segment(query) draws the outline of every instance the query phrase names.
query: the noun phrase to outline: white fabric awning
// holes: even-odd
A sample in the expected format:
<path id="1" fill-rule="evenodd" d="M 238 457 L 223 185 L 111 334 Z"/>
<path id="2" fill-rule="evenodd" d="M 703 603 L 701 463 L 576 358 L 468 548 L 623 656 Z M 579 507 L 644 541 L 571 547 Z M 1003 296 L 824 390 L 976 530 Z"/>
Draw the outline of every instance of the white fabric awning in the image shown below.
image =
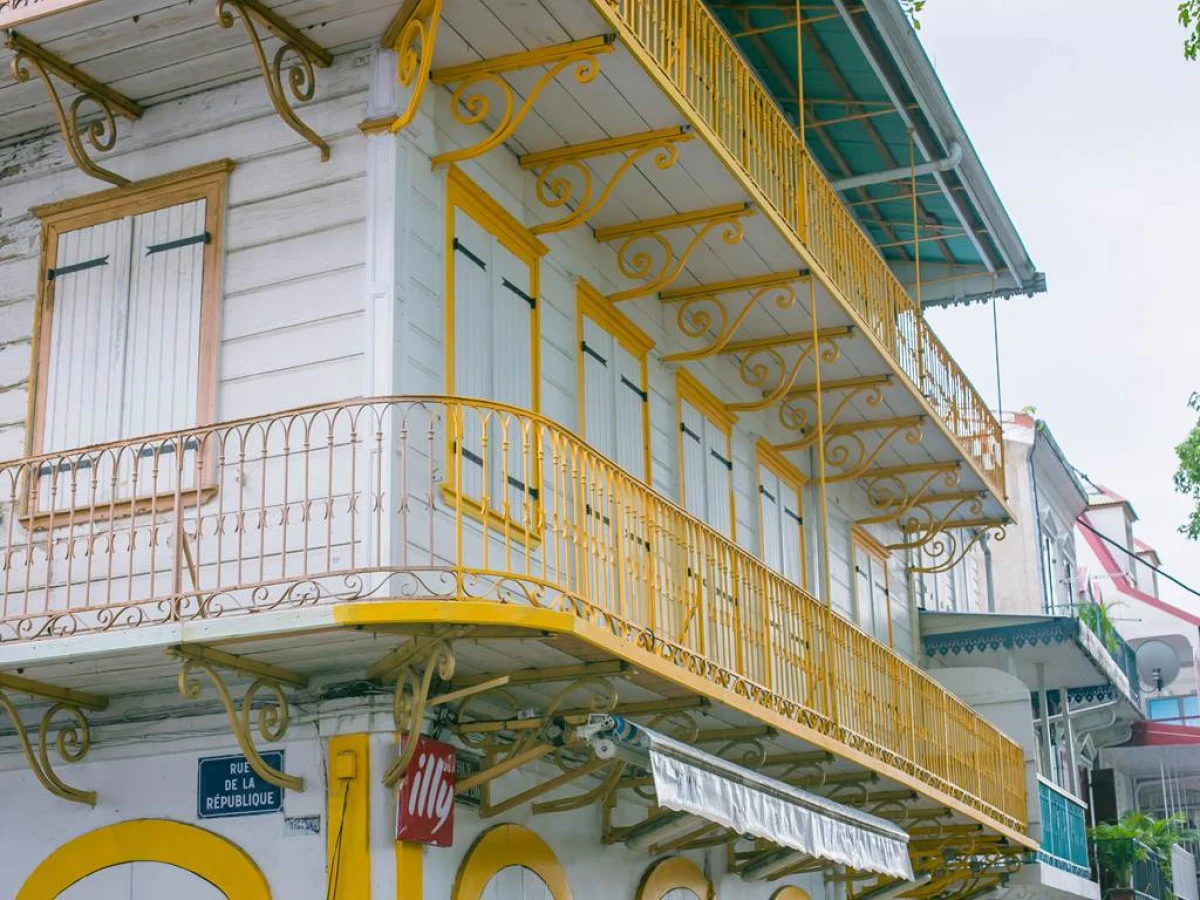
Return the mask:
<path id="1" fill-rule="evenodd" d="M 787 848 L 859 870 L 889 875 L 911 881 L 914 877 L 907 848 L 908 834 L 893 823 L 780 782 L 613 715 L 597 717 L 584 729 L 598 757 L 625 759 L 651 771 L 660 807 L 699 817 L 741 833 L 770 841 Z"/>

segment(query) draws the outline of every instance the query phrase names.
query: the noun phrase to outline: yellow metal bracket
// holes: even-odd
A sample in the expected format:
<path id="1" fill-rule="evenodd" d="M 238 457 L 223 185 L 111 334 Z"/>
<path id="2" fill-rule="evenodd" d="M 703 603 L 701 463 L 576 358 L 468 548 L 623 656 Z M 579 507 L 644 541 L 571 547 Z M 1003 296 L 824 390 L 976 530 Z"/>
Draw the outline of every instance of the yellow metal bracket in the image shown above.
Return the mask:
<path id="1" fill-rule="evenodd" d="M 497 147 L 509 139 L 545 90 L 561 73 L 574 66 L 574 78 L 580 84 L 591 83 L 599 73 L 599 56 L 614 52 L 614 36 L 604 35 L 508 55 L 478 62 L 435 70 L 430 76 L 431 83 L 441 86 L 456 84 L 451 99 L 451 114 L 462 125 L 476 125 L 494 116 L 496 123 L 490 135 L 476 144 L 434 156 L 432 162 L 434 167 L 472 159 Z M 545 70 L 519 104 L 514 90 L 502 76 L 507 73 L 544 65 Z M 499 110 L 494 110 L 492 98 L 481 89 L 489 85 L 500 93 L 502 100 Z"/>
<path id="2" fill-rule="evenodd" d="M 841 471 L 826 478 L 829 483 L 857 480 L 868 473 L 872 466 L 889 446 L 898 438 L 902 438 L 908 445 L 917 446 L 923 441 L 924 416 L 908 416 L 858 422 L 838 423 L 824 430 L 825 438 L 823 451 L 826 464 Z M 868 440 L 864 435 L 876 435 L 875 442 Z"/>
<path id="3" fill-rule="evenodd" d="M 617 242 L 617 264 L 622 274 L 631 280 L 650 279 L 639 285 L 606 296 L 610 302 L 619 302 L 653 294 L 672 284 L 682 272 L 688 261 L 709 234 L 717 232 L 724 243 L 731 246 L 740 243 L 744 235 L 743 219 L 755 213 L 751 204 L 733 204 L 596 229 L 594 238 L 601 243 Z M 691 229 L 690 236 L 678 251 L 666 234 Z"/>
<path id="4" fill-rule="evenodd" d="M 405 5 L 398 19 L 385 37 L 385 46 L 390 46 L 397 54 L 397 78 L 400 85 L 410 91 L 406 106 L 389 125 L 391 133 L 396 133 L 409 125 L 418 111 L 428 83 L 444 0 L 416 0 Z"/>
<path id="5" fill-rule="evenodd" d="M 298 117 L 286 97 L 284 85 L 285 60 L 290 55 L 296 58 L 287 69 L 287 91 L 298 103 L 313 100 L 316 85 L 314 67 L 327 68 L 333 63 L 332 54 L 292 25 L 276 12 L 256 0 L 217 0 L 216 8 L 217 20 L 222 28 L 233 28 L 236 14 L 241 17 L 258 62 L 270 100 L 277 113 L 290 128 L 320 150 L 322 162 L 328 160 L 330 153 L 329 145 Z M 256 22 L 283 42 L 272 57 L 268 58 Z"/>
<path id="6" fill-rule="evenodd" d="M 801 437 L 775 445 L 775 450 L 786 451 L 805 449 L 815 443 L 824 431 L 839 423 L 843 416 L 857 399 L 870 408 L 878 408 L 882 402 L 882 389 L 892 383 L 889 375 L 824 381 L 820 382 L 820 395 L 839 393 L 843 394 L 830 412 L 825 413 L 823 404 L 817 404 L 818 389 L 816 384 L 796 385 L 784 398 L 777 412 L 780 423 L 787 431 L 798 432 Z M 823 428 L 818 428 L 818 415 L 824 415 Z"/>
<path id="7" fill-rule="evenodd" d="M 948 490 L 958 486 L 961 469 L 934 471 L 925 475 L 915 486 L 899 476 L 879 476 L 872 471 L 864 475 L 867 503 L 876 513 L 856 521 L 859 526 L 896 522 L 918 508 L 925 508 L 934 504 L 981 496 L 980 492 L 947 494 L 931 493 L 937 485 Z"/>
<path id="8" fill-rule="evenodd" d="M 55 772 L 50 760 L 50 750 L 52 742 L 58 758 L 67 763 L 79 762 L 85 758 L 90 749 L 90 727 L 83 710 L 96 711 L 105 709 L 108 704 L 107 698 L 93 694 L 61 688 L 18 676 L 0 673 L 0 711 L 6 714 L 13 724 L 29 768 L 42 786 L 53 795 L 65 800 L 95 806 L 96 793 L 75 788 L 65 783 Z M 21 694 L 51 703 L 43 714 L 37 734 L 36 749 L 9 693 Z M 60 714 L 65 714 L 66 721 L 55 723 Z"/>
<path id="9" fill-rule="evenodd" d="M 114 148 L 116 140 L 116 115 L 135 121 L 141 117 L 143 110 L 136 102 L 98 81 L 37 44 L 14 31 L 9 31 L 4 44 L 14 53 L 11 64 L 12 77 L 18 82 L 30 81 L 34 71 L 42 81 L 54 108 L 69 155 L 77 167 L 87 175 L 120 186 L 128 183 L 128 179 L 93 162 L 84 147 L 84 135 L 95 152 L 107 152 Z M 51 75 L 77 90 L 81 93 L 65 108 Z M 100 110 L 100 118 L 81 125 L 81 112 L 88 103 Z"/>
<path id="10" fill-rule="evenodd" d="M 929 557 L 929 562 L 909 567 L 909 571 L 919 574 L 935 574 L 948 571 L 964 559 L 971 549 L 986 537 L 999 542 L 1005 539 L 1009 522 L 1005 519 L 984 519 L 967 521 L 943 521 L 936 530 L 928 533 L 918 545 Z M 911 549 L 913 543 L 907 542 L 897 546 Z M 963 532 L 967 534 L 964 539 Z"/>
<path id="11" fill-rule="evenodd" d="M 765 409 L 781 400 L 791 392 L 805 363 L 810 360 L 815 363 L 812 338 L 810 333 L 803 336 L 785 335 L 778 344 L 772 343 L 775 339 L 755 339 L 728 344 L 721 353 L 738 355 L 739 376 L 748 387 L 760 391 L 762 396 L 754 401 L 726 404 L 726 409 L 731 412 L 755 411 Z M 839 360 L 841 351 L 838 341 L 851 336 L 854 330 L 850 327 L 836 327 L 818 330 L 816 346 L 821 364 L 831 364 Z M 800 352 L 789 362 L 782 348 L 798 347 Z"/>
<path id="12" fill-rule="evenodd" d="M 660 170 L 670 169 L 677 162 L 679 144 L 693 139 L 687 128 L 670 128 L 568 146 L 549 151 L 522 155 L 519 159 L 520 168 L 536 173 L 535 191 L 541 204 L 551 210 L 567 209 L 567 214 L 553 221 L 540 224 L 530 229 L 536 234 L 551 233 L 567 229 L 587 221 L 605 205 L 618 185 L 640 160 L 652 154 L 653 165 Z M 622 153 L 626 155 L 603 189 L 597 190 L 596 175 L 586 160 Z"/>
<path id="13" fill-rule="evenodd" d="M 778 310 L 792 309 L 797 301 L 794 284 L 808 277 L 801 269 L 684 288 L 668 289 L 659 293 L 663 303 L 677 303 L 676 320 L 680 332 L 688 338 L 701 339 L 716 334 L 706 345 L 696 349 L 663 356 L 663 362 L 683 362 L 711 358 L 727 346 L 751 311 L 761 302 L 770 299 Z M 730 307 L 723 298 L 726 294 L 737 294 L 750 292 L 740 309 L 732 317 Z"/>
<path id="14" fill-rule="evenodd" d="M 224 707 L 236 740 L 254 772 L 270 784 L 284 789 L 304 791 L 304 781 L 302 777 L 288 775 L 268 765 L 254 743 L 254 730 L 265 741 L 271 743 L 279 742 L 286 736 L 290 723 L 289 704 L 283 689 L 284 685 L 302 689 L 308 685 L 307 676 L 274 666 L 199 645 L 180 645 L 167 649 L 168 654 L 182 662 L 177 682 L 180 694 L 191 701 L 199 699 L 203 685 L 197 675 L 203 675 L 212 683 Z M 221 671 L 231 671 L 253 679 L 239 705 L 235 701 Z M 257 715 L 252 723 L 251 717 L 257 705 Z"/>

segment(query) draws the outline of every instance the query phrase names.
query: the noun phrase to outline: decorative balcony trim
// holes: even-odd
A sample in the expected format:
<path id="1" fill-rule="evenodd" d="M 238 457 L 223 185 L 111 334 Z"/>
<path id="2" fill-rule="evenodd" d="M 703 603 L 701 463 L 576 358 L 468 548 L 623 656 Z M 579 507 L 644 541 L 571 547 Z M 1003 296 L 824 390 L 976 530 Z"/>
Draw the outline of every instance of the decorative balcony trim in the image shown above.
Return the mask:
<path id="1" fill-rule="evenodd" d="M 286 125 L 320 150 L 321 161 L 328 161 L 330 154 L 330 146 L 297 116 L 286 96 L 284 84 L 285 59 L 290 54 L 297 59 L 287 70 L 287 91 L 296 102 L 308 102 L 315 96 L 316 82 L 314 67 L 327 68 L 333 63 L 332 54 L 303 33 L 272 9 L 255 0 L 216 0 L 216 14 L 219 25 L 226 30 L 234 27 L 235 13 L 242 19 L 257 60 L 272 105 Z M 256 22 L 260 24 L 283 42 L 272 58 L 268 59 Z"/>
<path id="2" fill-rule="evenodd" d="M 128 179 L 100 166 L 91 159 L 83 143 L 84 135 L 95 152 L 106 152 L 114 149 L 116 141 L 116 114 L 134 122 L 141 117 L 143 110 L 139 104 L 113 89 L 87 75 L 61 58 L 12 30 L 4 43 L 13 53 L 11 70 L 14 81 L 23 82 L 31 80 L 31 67 L 42 81 L 56 114 L 68 153 L 79 169 L 89 176 L 120 186 L 128 183 Z M 65 109 L 51 75 L 82 92 Z M 82 108 L 88 102 L 100 109 L 101 117 L 84 125 L 80 121 Z"/>
<path id="3" fill-rule="evenodd" d="M 58 687 L 18 676 L 0 673 L 0 710 L 12 723 L 28 766 L 40 784 L 52 795 L 71 802 L 94 806 L 97 798 L 95 790 L 83 790 L 68 785 L 56 773 L 50 759 L 51 745 L 64 763 L 76 763 L 85 759 L 91 747 L 90 728 L 85 712 L 107 709 L 108 699 L 97 695 Z M 8 693 L 20 693 L 51 704 L 42 715 L 37 733 L 36 752 L 28 730 L 21 720 L 19 712 Z M 65 715 L 68 721 L 55 724 L 61 713 Z"/>

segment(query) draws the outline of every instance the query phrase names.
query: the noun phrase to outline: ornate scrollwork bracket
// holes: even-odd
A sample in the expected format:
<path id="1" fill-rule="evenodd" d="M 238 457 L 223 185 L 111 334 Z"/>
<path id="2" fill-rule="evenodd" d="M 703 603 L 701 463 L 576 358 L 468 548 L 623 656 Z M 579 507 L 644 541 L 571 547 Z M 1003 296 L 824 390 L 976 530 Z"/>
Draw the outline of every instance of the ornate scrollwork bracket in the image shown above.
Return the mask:
<path id="1" fill-rule="evenodd" d="M 292 25 L 274 11 L 256 0 L 216 0 L 217 22 L 225 29 L 232 28 L 236 17 L 240 16 L 255 53 L 270 100 L 277 113 L 290 128 L 320 150 L 322 162 L 328 160 L 330 153 L 329 145 L 297 116 L 287 98 L 288 92 L 297 103 L 311 101 L 315 94 L 315 67 L 328 68 L 333 62 L 332 54 Z M 268 56 L 258 29 L 260 24 L 283 42 L 272 57 Z M 290 54 L 295 60 L 288 67 L 286 60 Z M 286 90 L 284 84 L 285 67 L 287 74 Z"/>
<path id="2" fill-rule="evenodd" d="M 401 739 L 402 747 L 399 757 L 384 775 L 384 784 L 393 788 L 404 777 L 416 751 L 427 708 L 438 704 L 429 697 L 435 674 L 444 682 L 448 682 L 454 677 L 456 662 L 450 642 L 438 639 L 414 648 L 396 672 L 396 685 L 393 697 L 393 716 L 396 730 Z M 444 697 L 440 702 L 448 702 Z"/>
<path id="3" fill-rule="evenodd" d="M 870 471 L 864 478 L 867 502 L 875 514 L 856 520 L 859 526 L 895 522 L 907 516 L 911 520 L 918 509 L 925 509 L 934 504 L 978 497 L 978 492 L 948 494 L 931 493 L 936 486 L 951 489 L 957 487 L 961 474 L 961 469 L 928 472 L 914 484 L 899 476 L 891 475 L 878 476 Z"/>
<path id="4" fill-rule="evenodd" d="M 811 384 L 793 387 L 784 398 L 777 411 L 780 424 L 789 431 L 798 433 L 800 437 L 775 445 L 775 450 L 786 451 L 806 449 L 817 441 L 823 430 L 829 430 L 838 424 L 857 399 L 872 410 L 881 406 L 883 389 L 890 381 L 889 376 L 870 376 L 859 378 L 821 382 L 820 396 L 841 394 L 834 406 L 822 410 L 824 417 L 823 428 L 817 428 L 817 384 Z"/>
<path id="5" fill-rule="evenodd" d="M 693 339 L 709 338 L 709 342 L 701 347 L 664 356 L 663 362 L 684 362 L 710 358 L 723 350 L 733 338 L 742 324 L 756 306 L 769 300 L 780 311 L 794 308 L 796 300 L 795 283 L 808 277 L 803 271 L 789 271 L 685 288 L 662 290 L 659 295 L 662 302 L 676 304 L 676 320 L 679 331 L 686 337 Z M 731 315 L 732 307 L 723 299 L 727 295 L 749 292 L 740 309 Z"/>
<path id="6" fill-rule="evenodd" d="M 45 87 L 55 111 L 69 155 L 79 169 L 89 176 L 120 186 L 128 183 L 128 179 L 97 164 L 89 156 L 84 144 L 84 136 L 95 152 L 112 151 L 116 142 L 116 115 L 135 122 L 143 113 L 142 107 L 132 100 L 89 76 L 70 64 L 14 31 L 9 31 L 4 44 L 14 53 L 11 64 L 12 77 L 18 82 L 29 81 L 35 71 Z M 65 109 L 51 75 L 81 92 Z M 99 109 L 99 116 L 85 123 L 81 121 L 89 104 Z"/>
<path id="7" fill-rule="evenodd" d="M 569 68 L 574 67 L 574 79 L 580 84 L 589 84 L 599 74 L 599 56 L 614 52 L 614 36 L 604 35 L 433 71 L 429 79 L 438 86 L 456 85 L 451 98 L 451 113 L 456 122 L 469 126 L 479 124 L 495 114 L 496 123 L 490 135 L 473 145 L 440 154 L 431 160 L 434 167 L 472 159 L 499 146 L 509 139 L 548 86 Z M 519 103 L 515 91 L 502 76 L 506 73 L 543 65 L 546 69 Z M 500 110 L 494 110 L 492 97 L 481 89 L 486 85 L 498 92 L 501 98 Z"/>
<path id="8" fill-rule="evenodd" d="M 284 789 L 304 791 L 304 778 L 286 774 L 268 765 L 254 743 L 254 730 L 265 741 L 271 743 L 279 742 L 286 736 L 290 723 L 289 703 L 283 687 L 287 685 L 301 689 L 307 686 L 307 676 L 202 646 L 177 646 L 169 649 L 168 653 L 182 662 L 178 677 L 179 694 L 190 700 L 198 700 L 202 691 L 202 683 L 198 676 L 203 675 L 212 683 L 222 702 L 238 745 L 254 772 L 270 784 Z M 233 671 L 253 679 L 240 703 L 236 703 L 220 670 Z M 260 702 L 259 694 L 266 695 Z"/>
<path id="9" fill-rule="evenodd" d="M 928 563 L 909 567 L 909 571 L 918 574 L 936 574 L 950 570 L 966 557 L 967 553 L 986 537 L 1000 542 L 1006 538 L 1008 520 L 977 520 L 972 522 L 956 521 L 947 522 L 940 529 L 929 536 L 921 546 L 930 559 Z M 961 537 L 964 530 L 969 534 L 966 538 Z"/>
<path id="10" fill-rule="evenodd" d="M 726 404 L 726 408 L 730 413 L 764 410 L 783 399 L 793 388 L 805 363 L 813 359 L 814 347 L 810 335 L 785 335 L 777 339 L 755 339 L 727 344 L 722 353 L 737 356 L 739 376 L 745 385 L 760 392 L 761 398 L 751 401 Z M 820 362 L 833 365 L 841 356 L 839 341 L 852 335 L 853 327 L 838 327 L 819 330 L 815 350 L 820 353 Z M 793 359 L 789 361 L 783 349 L 787 347 L 795 347 L 798 351 Z"/>
<path id="11" fill-rule="evenodd" d="M 84 711 L 104 710 L 108 704 L 108 698 L 78 691 L 60 688 L 17 676 L 0 674 L 0 709 L 12 722 L 29 768 L 42 786 L 53 795 L 68 801 L 94 806 L 97 798 L 96 792 L 78 789 L 65 783 L 55 772 L 49 756 L 52 744 L 59 759 L 67 763 L 79 762 L 85 758 L 90 749 L 90 727 Z M 22 694 L 52 703 L 43 714 L 37 731 L 36 748 L 28 730 L 20 718 L 19 711 L 10 696 L 9 692 Z M 66 721 L 55 722 L 64 713 Z"/>
<path id="12" fill-rule="evenodd" d="M 567 146 L 553 150 L 522 155 L 519 159 L 520 168 L 536 174 L 535 191 L 540 203 L 551 210 L 567 210 L 566 214 L 555 220 L 537 225 L 531 229 L 534 234 L 552 233 L 570 228 L 587 221 L 605 205 L 619 184 L 639 161 L 648 157 L 656 169 L 667 170 L 677 162 L 679 144 L 691 140 L 693 136 L 684 128 L 673 128 Z M 596 175 L 587 160 L 615 154 L 626 154 L 603 188 L 598 188 Z"/>
<path id="13" fill-rule="evenodd" d="M 443 0 L 417 0 L 410 10 L 406 19 L 391 28 L 385 42 L 391 45 L 397 55 L 397 80 L 400 85 L 410 91 L 406 106 L 389 125 L 392 134 L 399 132 L 411 123 L 420 107 L 429 79 L 443 4 Z M 393 33 L 397 33 L 394 41 L 389 39 Z"/>
<path id="14" fill-rule="evenodd" d="M 824 452 L 826 464 L 839 471 L 827 479 L 828 483 L 856 480 L 866 474 L 884 452 L 895 440 L 900 439 L 912 446 L 918 446 L 923 440 L 923 416 L 913 416 L 839 424 L 824 430 L 825 438 Z M 865 435 L 873 435 L 869 440 Z"/>
<path id="15" fill-rule="evenodd" d="M 710 234 L 717 234 L 722 242 L 731 246 L 739 244 L 744 236 L 743 218 L 754 214 L 754 207 L 748 204 L 734 204 L 615 226 L 595 229 L 595 239 L 602 243 L 617 242 L 617 265 L 622 274 L 630 280 L 649 279 L 636 286 L 607 295 L 609 302 L 621 302 L 656 293 L 672 284 L 681 274 L 689 260 Z M 667 234 L 679 231 L 690 235 L 678 250 Z"/>

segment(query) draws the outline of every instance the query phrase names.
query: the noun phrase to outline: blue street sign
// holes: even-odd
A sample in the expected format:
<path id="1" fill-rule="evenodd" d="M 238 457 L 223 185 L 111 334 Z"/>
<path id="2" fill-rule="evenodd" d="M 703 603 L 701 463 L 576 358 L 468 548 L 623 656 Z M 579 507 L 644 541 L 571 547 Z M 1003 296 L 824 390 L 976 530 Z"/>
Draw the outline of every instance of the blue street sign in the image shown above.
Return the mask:
<path id="1" fill-rule="evenodd" d="M 258 815 L 282 811 L 283 789 L 269 784 L 254 772 L 244 755 L 201 758 L 198 762 L 198 789 L 197 812 L 200 819 Z M 282 750 L 262 753 L 263 762 L 277 771 L 283 772 L 284 756 Z"/>

